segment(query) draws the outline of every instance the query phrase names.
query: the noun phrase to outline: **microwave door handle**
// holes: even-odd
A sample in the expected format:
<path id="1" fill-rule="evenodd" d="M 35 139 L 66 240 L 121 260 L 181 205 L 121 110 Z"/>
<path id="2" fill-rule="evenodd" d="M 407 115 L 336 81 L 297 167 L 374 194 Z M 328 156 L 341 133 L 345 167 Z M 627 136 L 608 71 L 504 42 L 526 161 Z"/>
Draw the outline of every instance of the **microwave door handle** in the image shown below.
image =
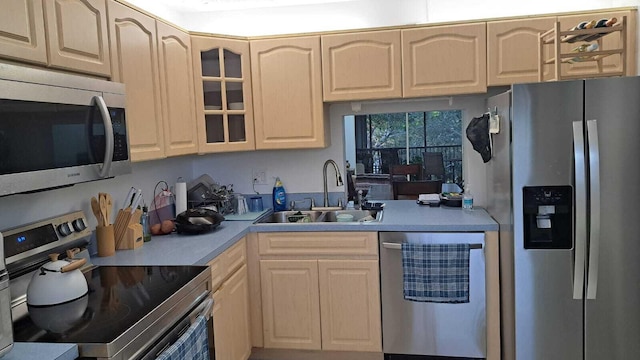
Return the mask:
<path id="1" fill-rule="evenodd" d="M 584 145 L 583 121 L 574 121 L 573 126 L 574 168 L 575 182 L 575 224 L 574 232 L 575 236 L 574 251 L 573 297 L 573 299 L 583 299 L 585 276 L 586 238 L 586 175 Z"/>
<path id="2" fill-rule="evenodd" d="M 587 131 L 589 162 L 590 194 L 590 215 L 589 244 L 589 255 L 586 299 L 596 299 L 598 280 L 599 246 L 600 248 L 600 218 L 601 214 L 600 205 L 600 159 L 597 120 L 587 120 Z"/>
<path id="3" fill-rule="evenodd" d="M 102 117 L 105 131 L 105 155 L 102 167 L 101 168 L 99 174 L 100 177 L 104 178 L 108 176 L 111 166 L 113 156 L 114 146 L 114 141 L 113 128 L 110 115 L 109 114 L 107 106 L 102 96 L 94 96 L 93 99 L 98 107 L 99 110 Z"/>

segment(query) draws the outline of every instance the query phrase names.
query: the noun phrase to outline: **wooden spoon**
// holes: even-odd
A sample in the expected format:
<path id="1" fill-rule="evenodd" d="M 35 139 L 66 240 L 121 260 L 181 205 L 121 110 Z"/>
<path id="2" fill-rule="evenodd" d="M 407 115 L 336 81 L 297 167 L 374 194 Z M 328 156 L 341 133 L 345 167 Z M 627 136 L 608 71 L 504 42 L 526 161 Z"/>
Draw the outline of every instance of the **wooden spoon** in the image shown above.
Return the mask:
<path id="1" fill-rule="evenodd" d="M 91 207 L 95 217 L 96 217 L 99 226 L 103 226 L 101 212 L 99 201 L 95 197 L 91 197 Z"/>
<path id="2" fill-rule="evenodd" d="M 107 214 L 106 205 L 106 199 L 103 193 L 99 194 L 99 200 L 100 214 L 102 218 L 103 227 L 104 226 L 106 226 L 108 222 L 106 212 Z"/>

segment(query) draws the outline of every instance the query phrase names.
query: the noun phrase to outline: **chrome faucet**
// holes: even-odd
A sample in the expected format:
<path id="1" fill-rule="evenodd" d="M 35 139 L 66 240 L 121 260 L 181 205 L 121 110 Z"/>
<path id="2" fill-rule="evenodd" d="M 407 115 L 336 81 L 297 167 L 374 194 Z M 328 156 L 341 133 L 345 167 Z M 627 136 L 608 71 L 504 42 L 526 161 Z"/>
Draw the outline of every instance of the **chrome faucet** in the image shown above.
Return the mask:
<path id="1" fill-rule="evenodd" d="M 333 165 L 336 175 L 336 186 L 340 186 L 343 185 L 343 182 L 339 168 L 335 161 L 331 159 L 325 161 L 323 168 L 324 202 L 324 207 L 328 207 L 329 205 L 328 193 L 327 180 L 327 168 L 329 164 Z"/>

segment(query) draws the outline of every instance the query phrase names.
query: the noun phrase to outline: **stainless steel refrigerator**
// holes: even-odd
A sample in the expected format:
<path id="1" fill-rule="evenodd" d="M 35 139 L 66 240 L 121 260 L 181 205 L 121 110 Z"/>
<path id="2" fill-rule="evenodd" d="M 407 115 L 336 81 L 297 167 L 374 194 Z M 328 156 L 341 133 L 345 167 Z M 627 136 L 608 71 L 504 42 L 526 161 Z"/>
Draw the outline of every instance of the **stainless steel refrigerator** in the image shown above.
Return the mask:
<path id="1" fill-rule="evenodd" d="M 500 224 L 501 259 L 503 359 L 532 360 L 640 360 L 640 77 L 617 78 L 514 85 L 509 92 L 490 98 L 488 102 L 490 109 L 497 109 L 501 124 L 500 133 L 493 135 L 493 157 L 488 164 L 488 210 Z"/>

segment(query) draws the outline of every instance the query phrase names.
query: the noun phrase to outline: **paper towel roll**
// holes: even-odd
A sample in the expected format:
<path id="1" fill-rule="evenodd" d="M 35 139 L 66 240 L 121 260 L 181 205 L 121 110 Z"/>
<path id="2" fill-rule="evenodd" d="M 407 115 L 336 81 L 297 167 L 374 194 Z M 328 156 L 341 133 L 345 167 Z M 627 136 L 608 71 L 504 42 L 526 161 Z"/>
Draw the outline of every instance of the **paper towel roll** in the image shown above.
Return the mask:
<path id="1" fill-rule="evenodd" d="M 185 182 L 178 182 L 175 184 L 176 208 L 176 215 L 177 215 L 187 210 L 187 187 Z"/>

